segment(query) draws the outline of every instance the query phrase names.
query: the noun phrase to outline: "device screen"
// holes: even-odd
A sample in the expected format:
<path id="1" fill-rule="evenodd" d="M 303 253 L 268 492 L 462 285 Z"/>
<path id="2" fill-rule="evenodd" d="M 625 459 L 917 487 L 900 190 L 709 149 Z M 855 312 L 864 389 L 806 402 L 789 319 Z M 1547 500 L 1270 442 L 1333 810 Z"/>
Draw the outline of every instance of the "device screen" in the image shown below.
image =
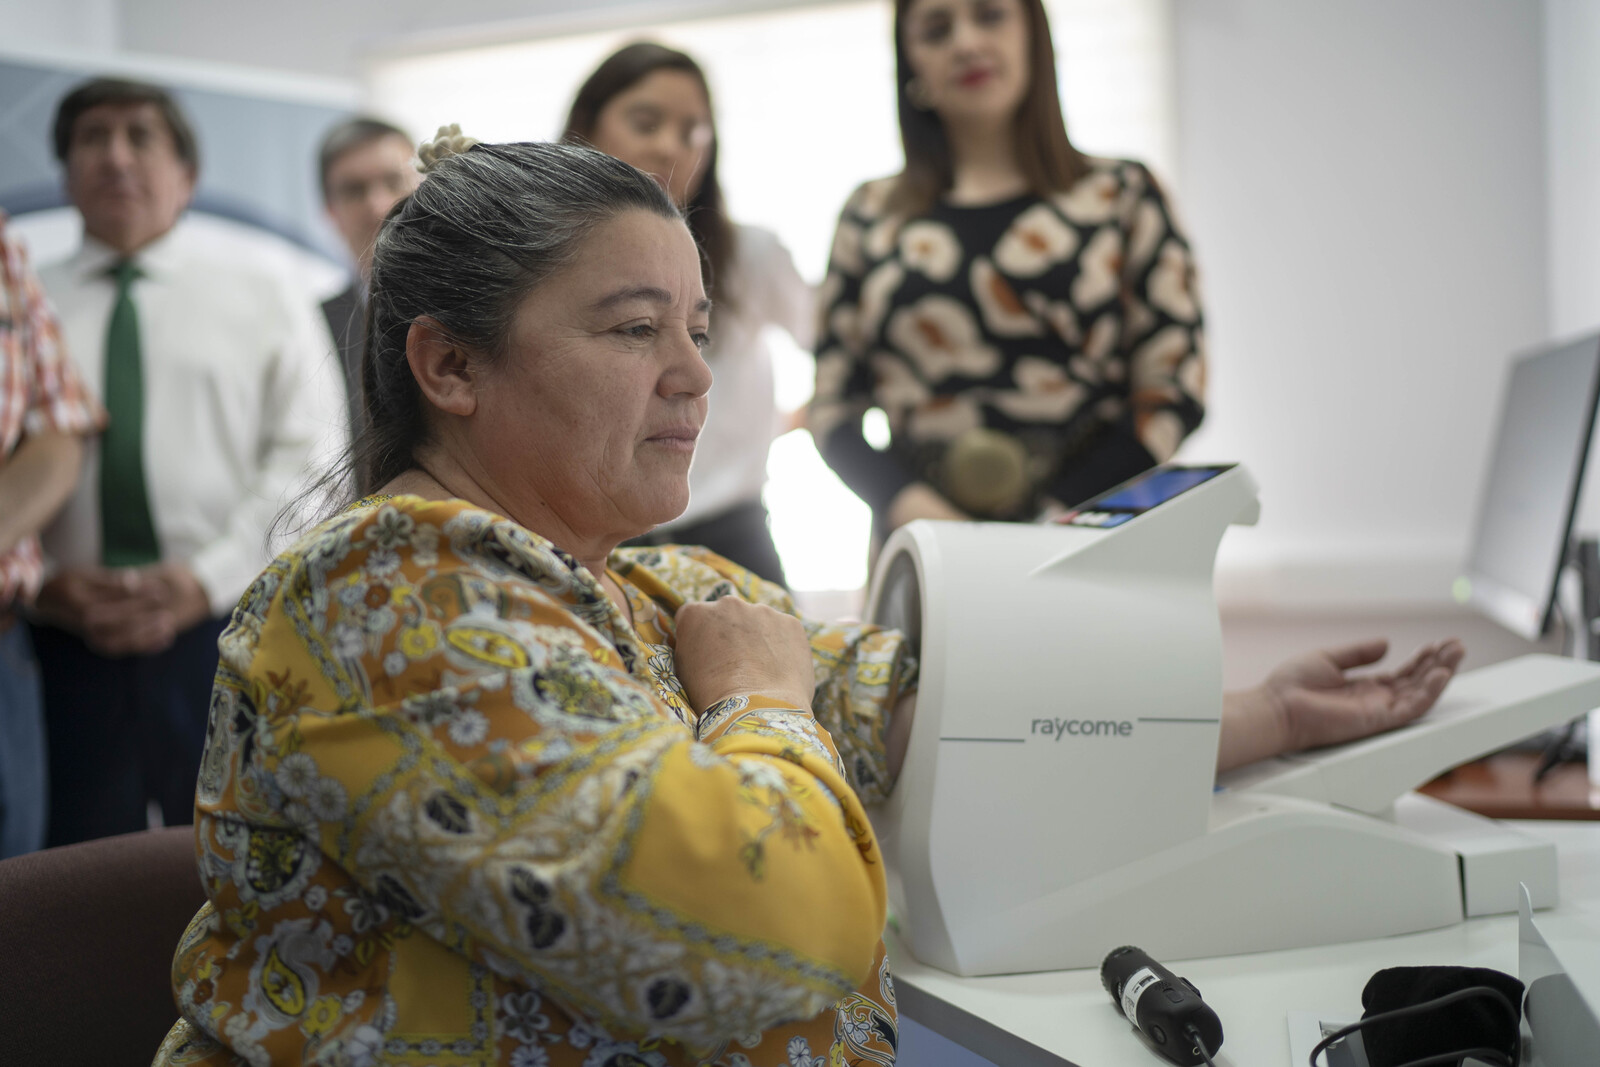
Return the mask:
<path id="1" fill-rule="evenodd" d="M 1544 631 L 1554 597 L 1581 488 L 1596 413 L 1597 391 L 1600 381 L 1600 337 L 1591 334 L 1577 340 L 1547 347 L 1513 362 L 1507 374 L 1498 429 L 1487 472 L 1467 567 L 1469 596 L 1496 619 L 1531 640 Z"/>
<path id="2" fill-rule="evenodd" d="M 1059 524 L 1107 529 L 1121 525 L 1230 469 L 1231 465 L 1190 467 L 1158 467 L 1091 500 L 1054 520 Z"/>

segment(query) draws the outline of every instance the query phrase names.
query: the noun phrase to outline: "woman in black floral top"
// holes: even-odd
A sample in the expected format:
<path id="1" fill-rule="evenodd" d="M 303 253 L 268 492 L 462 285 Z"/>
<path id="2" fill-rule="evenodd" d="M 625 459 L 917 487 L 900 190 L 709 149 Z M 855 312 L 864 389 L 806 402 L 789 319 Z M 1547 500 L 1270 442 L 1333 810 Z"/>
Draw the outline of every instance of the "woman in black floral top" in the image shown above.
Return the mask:
<path id="1" fill-rule="evenodd" d="M 899 114 L 907 165 L 900 175 L 862 185 L 843 209 L 821 295 L 823 307 L 811 428 L 825 459 L 872 508 L 879 536 L 914 518 L 1030 519 L 1052 506 L 1075 504 L 1169 457 L 1201 420 L 1204 373 L 1202 322 L 1190 249 L 1150 171 L 1138 163 L 1084 157 L 1067 141 L 1054 82 L 1054 55 L 1041 0 L 896 0 Z M 888 414 L 892 443 L 881 453 L 864 441 L 860 416 L 874 406 Z"/>

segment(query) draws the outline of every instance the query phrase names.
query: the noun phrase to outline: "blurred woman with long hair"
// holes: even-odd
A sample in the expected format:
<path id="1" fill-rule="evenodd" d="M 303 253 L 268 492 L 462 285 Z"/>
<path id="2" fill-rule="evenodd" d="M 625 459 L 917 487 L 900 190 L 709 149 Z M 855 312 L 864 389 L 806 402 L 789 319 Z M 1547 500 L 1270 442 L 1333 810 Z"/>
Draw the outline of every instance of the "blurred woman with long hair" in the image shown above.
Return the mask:
<path id="1" fill-rule="evenodd" d="M 761 335 L 767 324 L 785 328 L 803 348 L 811 346 L 813 313 L 811 288 L 799 277 L 789 253 L 769 230 L 732 223 L 726 211 L 717 174 L 717 139 L 708 83 L 702 70 L 690 55 L 654 43 L 638 41 L 606 58 L 580 87 L 570 112 L 563 139 L 593 146 L 652 175 L 683 210 L 700 249 L 715 309 L 707 358 L 715 377 L 708 417 L 691 474 L 691 501 L 685 514 L 633 543 L 702 545 L 780 585 L 786 579 L 769 531 L 768 515 L 761 498 L 768 450 L 778 426 L 771 355 Z"/>
<path id="2" fill-rule="evenodd" d="M 915 518 L 1027 520 L 1084 500 L 1169 457 L 1201 420 L 1204 371 L 1202 324 L 1190 248 L 1152 174 L 1140 163 L 1085 156 L 1067 138 L 1056 87 L 1054 54 L 1042 0 L 895 0 L 898 115 L 906 162 L 901 174 L 860 186 L 842 211 L 823 288 L 816 391 L 808 422 L 825 459 L 872 508 L 878 537 Z M 891 441 L 881 452 L 867 443 L 861 416 L 873 407 L 887 414 Z"/>

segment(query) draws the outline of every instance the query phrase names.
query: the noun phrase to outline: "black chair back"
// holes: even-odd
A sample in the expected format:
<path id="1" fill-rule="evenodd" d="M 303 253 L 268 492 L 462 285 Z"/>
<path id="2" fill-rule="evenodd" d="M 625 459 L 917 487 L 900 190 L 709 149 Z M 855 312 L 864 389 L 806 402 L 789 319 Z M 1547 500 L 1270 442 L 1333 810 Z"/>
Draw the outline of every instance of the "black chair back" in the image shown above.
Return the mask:
<path id="1" fill-rule="evenodd" d="M 0 862 L 0 1051 L 0 1059 L 9 1064 L 50 1064 L 56 1067 L 147 1067 L 177 1015 L 171 991 L 170 965 L 181 933 L 206 898 L 196 868 L 194 827 L 184 826 L 135 833 L 41 851 Z"/>

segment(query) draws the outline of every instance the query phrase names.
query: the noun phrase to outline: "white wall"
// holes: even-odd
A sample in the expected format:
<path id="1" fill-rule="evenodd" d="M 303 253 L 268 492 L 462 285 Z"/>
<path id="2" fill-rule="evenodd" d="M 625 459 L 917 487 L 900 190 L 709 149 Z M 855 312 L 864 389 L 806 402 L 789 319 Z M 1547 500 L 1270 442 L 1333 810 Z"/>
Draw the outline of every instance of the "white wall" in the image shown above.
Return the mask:
<path id="1" fill-rule="evenodd" d="M 124 47 L 342 76 L 359 75 L 364 57 L 378 50 L 412 50 L 491 43 L 497 39 L 525 36 L 529 26 L 551 27 L 572 21 L 593 29 L 598 18 L 619 21 L 659 21 L 667 11 L 702 13 L 784 6 L 795 0 L 452 0 L 273 0 L 263 3 L 231 2 L 220 5 L 213 0 L 119 0 L 124 14 Z"/>
<path id="2" fill-rule="evenodd" d="M 1547 334 L 1543 41 L 1540 6 L 1489 0 L 1353 0 L 1311 3 L 1276 0 L 1184 0 L 1175 5 L 1181 197 L 1198 250 L 1214 370 L 1209 421 L 1185 455 L 1246 461 L 1263 487 L 1262 525 L 1229 538 L 1225 590 L 1235 602 L 1280 604 L 1442 601 L 1465 550 L 1505 358 Z"/>
<path id="3" fill-rule="evenodd" d="M 551 26 L 574 20 L 593 27 L 598 16 L 622 23 L 633 19 L 658 20 L 664 12 L 711 12 L 785 6 L 797 0 L 450 0 L 271 0 L 265 3 L 207 0 L 0 0 L 1 47 L 13 52 L 36 47 L 93 51 L 126 51 L 346 78 L 360 75 L 366 57 L 376 51 L 410 51 L 490 42 L 499 37 L 524 34 L 529 25 Z"/>
<path id="4" fill-rule="evenodd" d="M 0 25 L 5 29 L 0 44 L 8 50 L 22 48 L 78 49 L 107 52 L 120 47 L 121 3 L 115 0 L 0 0 Z"/>
<path id="5" fill-rule="evenodd" d="M 1545 0 L 1545 98 L 1548 205 L 1549 318 L 1552 335 L 1565 336 L 1600 327 L 1600 4 L 1592 0 Z M 1600 531 L 1600 464 L 1594 461 L 1600 449 L 1592 446 L 1585 498 L 1577 519 L 1579 530 L 1589 533 Z"/>
<path id="6" fill-rule="evenodd" d="M 1600 327 L 1600 4 L 1592 0 L 1545 0 L 1545 94 L 1549 204 L 1549 319 L 1552 333 L 1559 336 Z"/>

